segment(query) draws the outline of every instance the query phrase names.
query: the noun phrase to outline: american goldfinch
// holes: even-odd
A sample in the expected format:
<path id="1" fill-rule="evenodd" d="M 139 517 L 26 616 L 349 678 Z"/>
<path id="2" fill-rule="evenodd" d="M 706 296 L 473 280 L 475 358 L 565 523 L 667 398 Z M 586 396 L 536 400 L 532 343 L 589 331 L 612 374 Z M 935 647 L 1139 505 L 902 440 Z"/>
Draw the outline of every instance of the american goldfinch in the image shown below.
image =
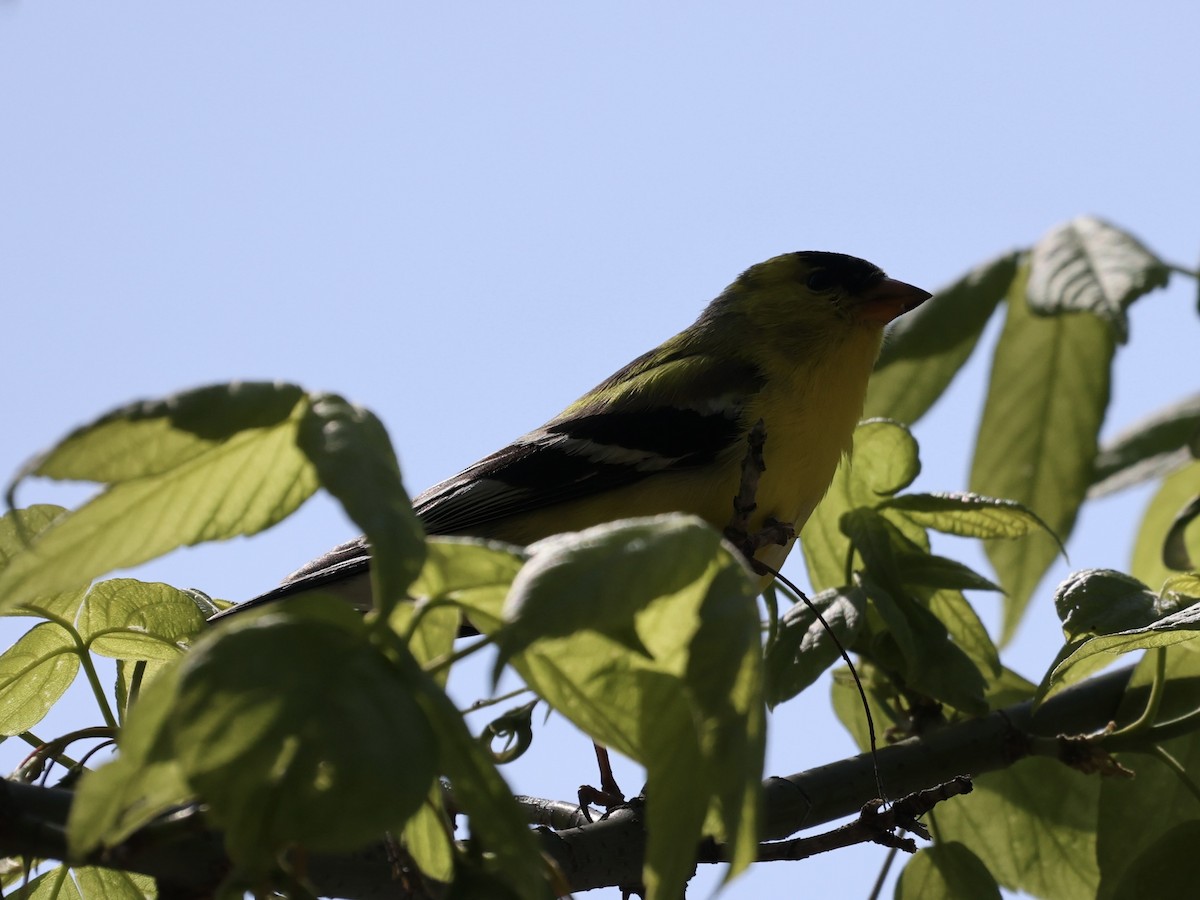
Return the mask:
<path id="1" fill-rule="evenodd" d="M 807 251 L 781 255 L 749 268 L 711 302 L 691 326 L 617 371 L 545 424 L 414 498 L 414 507 L 429 534 L 484 536 L 523 545 L 555 533 L 577 530 L 614 519 L 677 511 L 697 514 L 721 531 L 731 522 L 750 429 L 761 418 L 765 427 L 764 464 L 749 525 L 752 531 L 773 520 L 800 529 L 826 491 L 862 412 L 867 383 L 888 323 L 929 298 L 929 292 L 890 278 L 874 264 L 840 253 Z M 363 606 L 369 603 L 369 549 L 361 538 L 338 547 L 290 575 L 280 587 L 250 602 L 255 604 L 314 589 L 332 590 Z M 792 542 L 759 549 L 756 558 L 777 570 L 789 551 Z"/>

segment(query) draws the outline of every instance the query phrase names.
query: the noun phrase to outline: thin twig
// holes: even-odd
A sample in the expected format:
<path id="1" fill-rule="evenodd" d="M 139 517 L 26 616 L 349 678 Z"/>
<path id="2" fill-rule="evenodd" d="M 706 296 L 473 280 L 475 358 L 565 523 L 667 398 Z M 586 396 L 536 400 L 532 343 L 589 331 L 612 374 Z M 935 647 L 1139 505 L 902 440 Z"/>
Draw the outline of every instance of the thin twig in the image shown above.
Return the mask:
<path id="1" fill-rule="evenodd" d="M 968 776 L 958 776 L 932 788 L 909 794 L 884 810 L 882 800 L 873 800 L 864 805 L 855 821 L 822 834 L 760 845 L 758 859 L 764 861 L 805 859 L 820 853 L 861 843 L 876 843 L 910 853 L 916 852 L 916 842 L 912 839 L 896 834 L 897 829 L 913 833 L 927 840 L 930 836 L 918 819 L 939 803 L 952 797 L 968 793 L 974 788 Z"/>

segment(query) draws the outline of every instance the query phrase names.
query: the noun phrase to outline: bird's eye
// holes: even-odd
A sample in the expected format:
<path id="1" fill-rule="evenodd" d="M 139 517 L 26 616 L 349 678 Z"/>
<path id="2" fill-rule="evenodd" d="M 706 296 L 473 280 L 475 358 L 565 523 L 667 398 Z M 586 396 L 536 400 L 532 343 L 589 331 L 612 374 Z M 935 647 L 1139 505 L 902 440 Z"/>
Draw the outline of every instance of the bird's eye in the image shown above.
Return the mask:
<path id="1" fill-rule="evenodd" d="M 829 290 L 833 285 L 833 280 L 827 270 L 821 269 L 817 269 L 810 273 L 805 282 L 806 286 L 810 289 L 817 292 L 823 292 Z"/>

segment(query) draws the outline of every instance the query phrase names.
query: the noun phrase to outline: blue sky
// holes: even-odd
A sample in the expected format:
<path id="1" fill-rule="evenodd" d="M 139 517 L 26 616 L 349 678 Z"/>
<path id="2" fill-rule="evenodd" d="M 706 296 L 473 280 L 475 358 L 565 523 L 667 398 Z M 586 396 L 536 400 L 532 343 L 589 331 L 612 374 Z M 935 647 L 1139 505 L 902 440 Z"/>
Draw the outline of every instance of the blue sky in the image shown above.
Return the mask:
<path id="1" fill-rule="evenodd" d="M 338 392 L 375 410 L 388 425 L 413 492 L 450 474 L 545 419 L 624 362 L 680 329 L 745 266 L 790 249 L 831 249 L 866 257 L 901 279 L 931 288 L 1079 213 L 1096 213 L 1131 229 L 1167 260 L 1193 265 L 1197 257 L 1198 7 L 1177 3 L 648 4 L 149 3 L 0 3 L 0 284 L 7 334 L 0 367 L 10 387 L 0 469 L 3 474 L 83 420 L 132 399 L 232 378 L 281 379 Z M 176 554 L 138 574 L 234 599 L 253 595 L 353 531 L 333 505 L 320 499 L 265 537 Z M 1122 353 L 1108 432 L 1195 387 L 1195 286 L 1180 281 L 1133 309 L 1133 341 Z M 963 488 L 987 361 L 978 360 L 921 429 L 925 489 Z M 884 851 L 866 848 L 803 864 L 763 866 L 725 891 L 725 897 L 791 896 L 799 878 L 814 896 L 866 896 Z M 769 772 L 792 772 L 850 751 L 819 686 L 775 715 Z M 539 756 L 514 777 L 522 791 L 565 797 L 591 775 L 589 750 L 557 723 Z M 1125 565 L 1137 498 L 1109 502 L 1086 517 L 1072 546 L 1072 565 Z M 1016 641 L 1017 667 L 1036 679 L 1059 641 L 1049 603 L 1039 603 Z M 59 495 L 40 485 L 21 494 L 25 502 Z"/>

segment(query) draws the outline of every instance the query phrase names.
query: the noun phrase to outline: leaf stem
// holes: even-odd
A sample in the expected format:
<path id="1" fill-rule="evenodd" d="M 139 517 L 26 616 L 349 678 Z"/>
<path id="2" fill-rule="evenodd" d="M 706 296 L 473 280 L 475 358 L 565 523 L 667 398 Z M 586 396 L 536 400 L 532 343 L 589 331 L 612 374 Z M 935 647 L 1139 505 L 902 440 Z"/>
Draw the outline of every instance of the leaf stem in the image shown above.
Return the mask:
<path id="1" fill-rule="evenodd" d="M 1166 648 L 1160 647 L 1154 649 L 1155 657 L 1155 671 L 1146 705 L 1138 718 L 1133 722 L 1107 735 L 1108 739 L 1139 734 L 1151 727 L 1156 716 L 1165 690 L 1166 676 Z"/>
<path id="2" fill-rule="evenodd" d="M 1156 744 L 1152 749 L 1151 754 L 1158 759 L 1174 773 L 1183 785 L 1196 799 L 1200 802 L 1200 786 L 1190 776 L 1185 769 L 1174 756 L 1162 746 Z"/>
<path id="3" fill-rule="evenodd" d="M 431 661 L 423 667 L 426 673 L 432 675 L 437 673 L 444 669 L 449 667 L 492 643 L 492 637 L 483 634 L 478 640 L 469 644 L 458 650 Z"/>
<path id="4" fill-rule="evenodd" d="M 91 654 L 86 645 L 81 642 L 79 634 L 75 632 L 76 640 L 79 645 L 78 654 L 84 671 L 106 724 L 111 728 L 115 729 L 119 728 L 119 723 L 108 701 L 92 660 Z"/>

